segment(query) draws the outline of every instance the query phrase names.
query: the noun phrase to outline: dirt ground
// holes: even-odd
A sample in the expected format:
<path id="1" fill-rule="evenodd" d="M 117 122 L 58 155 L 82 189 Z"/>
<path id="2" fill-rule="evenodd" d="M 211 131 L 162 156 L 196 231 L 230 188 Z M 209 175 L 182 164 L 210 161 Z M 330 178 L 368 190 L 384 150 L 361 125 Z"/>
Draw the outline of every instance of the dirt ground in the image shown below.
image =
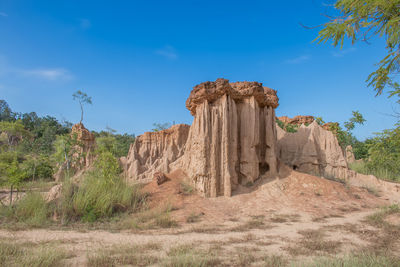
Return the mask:
<path id="1" fill-rule="evenodd" d="M 345 255 L 359 251 L 374 251 L 387 248 L 395 255 L 400 255 L 400 236 L 391 236 L 378 224 L 371 224 L 367 218 L 379 211 L 382 206 L 392 204 L 387 198 L 364 188 L 352 187 L 345 184 L 293 171 L 283 179 L 265 179 L 251 186 L 239 188 L 233 197 L 204 198 L 186 190 L 180 179 L 180 173 L 173 173 L 168 176 L 169 180 L 160 186 L 152 182 L 143 188 L 150 193 L 150 209 L 167 204 L 172 206 L 171 216 L 179 225 L 167 229 L 104 231 L 106 230 L 63 230 L 35 229 L 18 231 L 0 230 L 0 238 L 18 243 L 49 244 L 53 247 L 63 248 L 72 254 L 65 263 L 72 266 L 88 266 L 88 256 L 99 251 L 114 253 L 119 248 L 153 246 L 153 254 L 159 257 L 167 257 L 172 249 L 179 247 L 186 247 L 206 251 L 218 257 L 218 265 L 231 266 L 265 266 L 265 257 L 277 256 L 296 261 L 301 261 L 309 257 Z M 400 217 L 398 212 L 385 217 L 385 222 L 400 229 Z M 146 262 L 138 265 L 142 266 L 151 265 L 158 266 L 159 263 Z"/>

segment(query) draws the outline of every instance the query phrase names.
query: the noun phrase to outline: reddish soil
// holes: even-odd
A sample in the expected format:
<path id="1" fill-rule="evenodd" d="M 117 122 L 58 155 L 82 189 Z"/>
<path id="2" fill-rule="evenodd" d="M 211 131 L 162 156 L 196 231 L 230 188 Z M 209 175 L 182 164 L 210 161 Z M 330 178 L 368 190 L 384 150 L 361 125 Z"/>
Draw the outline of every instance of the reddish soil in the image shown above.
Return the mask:
<path id="1" fill-rule="evenodd" d="M 347 186 L 341 183 L 294 171 L 286 170 L 287 174 L 280 178 L 262 180 L 249 187 L 240 186 L 232 197 L 204 198 L 193 193 L 188 195 L 184 194 L 181 185 L 184 175 L 178 170 L 167 175 L 168 181 L 158 186 L 155 181 L 145 185 L 144 190 L 150 194 L 150 208 L 158 207 L 169 203 L 173 208 L 172 216 L 179 222 L 184 222 L 189 215 L 196 214 L 201 214 L 207 223 L 222 223 L 233 218 L 261 215 L 277 212 L 286 214 L 293 213 L 307 215 L 311 217 L 318 217 L 340 215 L 354 211 L 359 211 L 387 204 L 387 201 L 367 192 L 367 190 L 357 187 Z"/>

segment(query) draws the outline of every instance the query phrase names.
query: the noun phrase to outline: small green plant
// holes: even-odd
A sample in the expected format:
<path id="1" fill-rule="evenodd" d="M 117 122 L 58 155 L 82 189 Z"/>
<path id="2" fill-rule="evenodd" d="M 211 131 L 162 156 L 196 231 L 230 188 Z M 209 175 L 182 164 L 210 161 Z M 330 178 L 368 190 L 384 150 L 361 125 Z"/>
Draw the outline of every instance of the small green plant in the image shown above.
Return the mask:
<path id="1" fill-rule="evenodd" d="M 180 187 L 183 194 L 188 195 L 192 194 L 194 192 L 194 188 L 189 184 L 183 181 L 180 183 Z"/>

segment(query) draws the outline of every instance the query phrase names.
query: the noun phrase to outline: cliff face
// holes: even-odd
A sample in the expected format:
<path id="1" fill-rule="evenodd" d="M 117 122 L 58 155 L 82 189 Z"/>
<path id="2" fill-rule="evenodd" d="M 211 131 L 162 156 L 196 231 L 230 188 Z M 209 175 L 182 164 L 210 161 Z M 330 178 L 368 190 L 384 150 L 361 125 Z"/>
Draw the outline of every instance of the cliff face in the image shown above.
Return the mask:
<path id="1" fill-rule="evenodd" d="M 184 154 L 180 163 L 181 167 L 187 175 L 189 180 L 199 192 L 206 196 L 214 197 L 222 195 L 231 196 L 233 190 L 240 184 L 245 184 L 267 175 L 271 175 L 277 173 L 277 164 L 275 148 L 276 142 L 275 114 L 274 109 L 278 104 L 278 99 L 274 90 L 267 88 L 256 82 L 245 82 L 231 83 L 223 78 L 213 82 L 206 82 L 194 87 L 186 103 L 187 107 L 195 117 L 190 130 Z"/>
<path id="2" fill-rule="evenodd" d="M 314 175 L 341 178 L 347 178 L 347 163 L 341 148 L 334 134 L 330 131 L 324 129 L 315 122 L 306 127 L 303 124 L 296 133 L 288 133 L 278 127 L 277 131 L 279 155 L 279 159 L 284 163 L 296 170 Z"/>
<path id="3" fill-rule="evenodd" d="M 180 125 L 175 125 L 168 129 L 156 132 L 147 132 L 136 138 L 135 143 L 131 144 L 127 157 L 121 159 L 122 167 L 123 165 L 125 175 L 128 180 L 133 180 L 152 179 L 154 172 L 161 172 L 168 173 L 170 170 L 169 165 L 175 161 L 183 155 L 185 145 L 188 135 L 190 126 L 185 124 L 178 124 Z"/>

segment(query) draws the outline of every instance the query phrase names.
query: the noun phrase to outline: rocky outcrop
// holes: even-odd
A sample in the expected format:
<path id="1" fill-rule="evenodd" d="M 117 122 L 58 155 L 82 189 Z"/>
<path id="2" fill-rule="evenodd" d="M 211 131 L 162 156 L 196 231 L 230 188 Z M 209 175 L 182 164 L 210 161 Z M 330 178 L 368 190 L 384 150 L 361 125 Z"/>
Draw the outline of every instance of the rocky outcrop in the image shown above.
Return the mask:
<path id="1" fill-rule="evenodd" d="M 286 116 L 277 117 L 277 119 L 281 121 L 285 124 L 290 124 L 300 126 L 303 124 L 307 125 L 306 126 L 310 124 L 314 121 L 314 117 L 312 116 L 303 116 L 299 115 L 292 118 L 290 118 Z"/>
<path id="2" fill-rule="evenodd" d="M 45 197 L 45 201 L 47 202 L 50 202 L 60 198 L 62 193 L 62 184 L 58 184 L 54 186 L 46 193 Z"/>
<path id="3" fill-rule="evenodd" d="M 281 161 L 296 170 L 314 175 L 328 177 L 345 178 L 348 176 L 347 171 L 347 165 L 346 160 L 335 136 L 332 132 L 326 130 L 321 127 L 315 121 L 308 126 L 302 125 L 296 133 L 288 133 L 278 127 L 277 131 L 279 158 Z"/>
<path id="4" fill-rule="evenodd" d="M 73 157 L 69 159 L 69 163 L 65 162 L 59 166 L 58 170 L 55 174 L 54 177 L 56 181 L 60 181 L 64 178 L 66 170 L 69 168 L 70 175 L 79 174 L 91 167 L 95 159 L 94 151 L 96 146 L 95 135 L 86 129 L 82 123 L 79 123 L 72 126 L 71 135 L 72 138 L 76 144 L 73 148 L 74 152 L 72 156 Z"/>
<path id="5" fill-rule="evenodd" d="M 83 123 L 79 123 L 72 126 L 71 135 L 75 140 L 76 137 L 77 144 L 75 148 L 76 152 L 77 153 L 73 156 L 80 159 L 72 162 L 75 169 L 79 169 L 86 168 L 92 165 L 94 161 L 94 152 L 96 144 L 95 138 L 94 134 L 84 127 Z"/>
<path id="6" fill-rule="evenodd" d="M 275 114 L 274 110 L 278 105 L 278 98 L 275 91 L 256 82 L 242 82 L 230 83 L 225 79 L 219 79 L 214 82 L 205 82 L 194 87 L 186 103 L 187 107 L 195 117 L 189 133 L 184 155 L 179 162 L 182 169 L 187 175 L 189 182 L 193 184 L 197 191 L 205 196 L 214 197 L 223 195 L 231 196 L 233 190 L 240 184 L 251 183 L 262 177 L 277 174 Z"/>
<path id="7" fill-rule="evenodd" d="M 156 132 L 147 132 L 142 135 L 138 136 L 133 144 L 131 144 L 127 158 L 121 158 L 120 162 L 124 170 L 124 174 L 127 179 L 132 181 L 139 180 L 151 180 L 155 172 L 160 172 L 167 173 L 171 170 L 169 166 L 183 155 L 184 149 L 188 135 L 190 126 L 185 124 L 177 124 L 179 125 L 174 125 L 168 129 Z"/>

